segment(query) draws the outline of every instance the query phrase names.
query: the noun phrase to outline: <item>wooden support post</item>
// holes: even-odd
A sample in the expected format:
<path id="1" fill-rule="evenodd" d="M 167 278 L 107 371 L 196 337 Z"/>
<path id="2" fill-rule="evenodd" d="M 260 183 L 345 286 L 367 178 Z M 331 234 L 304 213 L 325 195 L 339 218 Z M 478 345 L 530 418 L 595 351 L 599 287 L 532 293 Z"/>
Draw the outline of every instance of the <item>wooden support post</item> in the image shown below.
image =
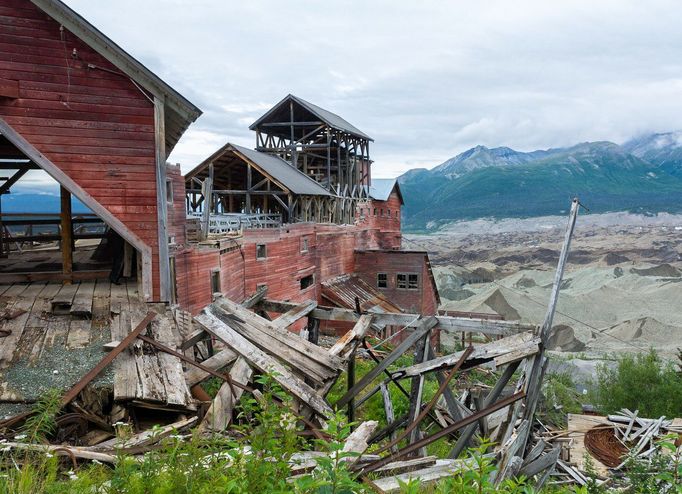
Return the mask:
<path id="1" fill-rule="evenodd" d="M 70 284 L 73 270 L 73 232 L 71 202 L 71 195 L 69 191 L 63 187 L 60 187 L 61 211 L 61 240 L 62 262 L 62 271 L 65 276 L 65 283 Z"/>
<path id="2" fill-rule="evenodd" d="M 252 185 L 252 168 L 250 164 L 247 164 L 247 173 L 246 196 L 246 207 L 245 205 L 247 215 L 252 213 L 251 193 Z"/>
<path id="3" fill-rule="evenodd" d="M 209 176 L 204 181 L 202 185 L 202 194 L 204 197 L 204 202 L 202 214 L 201 235 L 201 240 L 206 240 L 210 230 L 210 216 L 212 207 L 213 185 L 213 165 L 212 162 L 209 166 Z"/>
<path id="4" fill-rule="evenodd" d="M 347 390 L 351 390 L 355 384 L 356 357 L 356 353 L 357 352 L 353 351 L 349 358 L 347 372 L 348 370 L 347 383 Z M 354 396 L 348 401 L 347 408 L 347 414 L 348 422 L 350 423 L 354 422 L 355 418 L 355 409 Z"/>
<path id="5" fill-rule="evenodd" d="M 576 222 L 580 203 L 576 197 L 572 203 L 563 245 L 558 263 L 550 299 L 544 321 L 540 331 L 540 340 L 539 351 L 533 359 L 529 361 L 527 372 L 526 392 L 527 396 L 523 418 L 527 421 L 532 422 L 539 397 L 542 380 L 544 376 L 546 367 L 545 346 L 550 332 L 562 282 L 564 270 L 570 248 L 572 236 Z M 525 433 L 525 437 L 519 438 L 522 444 L 521 449 L 525 448 L 530 428 Z"/>

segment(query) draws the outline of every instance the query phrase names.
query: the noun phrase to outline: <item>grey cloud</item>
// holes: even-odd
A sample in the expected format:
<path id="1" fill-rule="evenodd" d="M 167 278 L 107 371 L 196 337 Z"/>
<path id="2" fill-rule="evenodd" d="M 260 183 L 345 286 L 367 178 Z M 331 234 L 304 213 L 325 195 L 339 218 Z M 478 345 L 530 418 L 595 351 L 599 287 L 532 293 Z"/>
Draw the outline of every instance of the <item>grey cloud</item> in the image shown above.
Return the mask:
<path id="1" fill-rule="evenodd" d="M 257 0 L 246 2 L 221 2 L 217 0 L 111 0 L 105 3 L 83 0 L 66 0 L 73 7 L 206 112 L 182 139 L 170 159 L 182 162 L 186 171 L 227 140 L 251 146 L 256 141 L 246 126 L 289 91 L 340 114 L 377 140 L 371 147 L 376 176 L 394 176 L 414 166 L 431 167 L 476 144 L 509 146 L 522 150 L 563 146 L 586 140 L 624 140 L 637 133 L 682 129 L 682 66 L 679 61 L 679 49 L 682 44 L 682 8 L 678 2 L 664 0 L 647 2 L 608 0 L 597 2 L 584 0 L 548 2 L 539 0 L 471 2 L 360 0 L 321 2 L 310 0 Z"/>

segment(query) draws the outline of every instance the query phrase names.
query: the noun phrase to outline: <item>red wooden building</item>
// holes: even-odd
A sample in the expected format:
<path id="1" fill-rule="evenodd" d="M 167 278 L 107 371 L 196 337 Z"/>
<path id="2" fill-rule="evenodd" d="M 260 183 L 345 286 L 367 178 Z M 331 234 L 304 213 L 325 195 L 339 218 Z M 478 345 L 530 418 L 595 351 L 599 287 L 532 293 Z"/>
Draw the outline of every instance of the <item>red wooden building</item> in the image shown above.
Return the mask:
<path id="1" fill-rule="evenodd" d="M 167 175 L 166 158 L 188 126 L 201 114 L 200 110 L 59 0 L 1 0 L 0 5 L 0 164 L 9 173 L 0 192 L 5 193 L 28 169 L 41 169 L 60 184 L 68 208 L 70 193 L 83 203 L 137 252 L 136 273 L 141 293 L 150 301 L 169 301 L 171 296 L 169 232 L 174 230 L 176 243 L 184 228 L 172 222 L 184 222 L 184 215 L 169 214 L 170 181 Z M 65 264 L 59 273 L 43 272 L 46 279 L 83 279 L 94 275 Z M 21 280 L 16 272 L 9 280 Z"/>
<path id="2" fill-rule="evenodd" d="M 53 235 L 17 234 L 1 226 L 4 258 L 0 259 L 0 283 L 45 280 L 76 281 L 101 277 L 121 267 L 122 275 L 135 279 L 144 300 L 168 302 L 196 313 L 209 303 L 217 291 L 239 302 L 265 284 L 269 297 L 280 300 L 329 302 L 344 289 L 363 290 L 368 299 L 390 298 L 395 309 L 434 314 L 439 300 L 425 252 L 401 252 L 400 211 L 403 201 L 397 181 L 371 179 L 370 137 L 334 113 L 289 94 L 250 127 L 256 132 L 256 150 L 227 145 L 183 178 L 178 166 L 170 166 L 165 161 L 180 137 L 201 111 L 59 0 L 0 0 L 0 165 L 8 174 L 0 184 L 0 200 L 27 172 L 42 170 L 61 186 L 62 210 L 57 218 L 41 217 L 32 224 L 59 227 Z M 41 254 L 41 263 L 17 262 L 23 244 L 49 239 L 60 242 L 53 262 L 44 261 L 48 253 Z M 104 237 L 97 266 L 80 254 L 81 244 Z M 71 195 L 84 204 L 93 214 L 79 216 L 71 211 Z M 91 233 L 83 226 L 96 221 L 106 226 L 105 233 Z M 5 226 L 28 221 L 0 214 Z M 198 239 L 187 234 L 196 226 Z M 336 283 L 343 275 L 351 281 Z"/>

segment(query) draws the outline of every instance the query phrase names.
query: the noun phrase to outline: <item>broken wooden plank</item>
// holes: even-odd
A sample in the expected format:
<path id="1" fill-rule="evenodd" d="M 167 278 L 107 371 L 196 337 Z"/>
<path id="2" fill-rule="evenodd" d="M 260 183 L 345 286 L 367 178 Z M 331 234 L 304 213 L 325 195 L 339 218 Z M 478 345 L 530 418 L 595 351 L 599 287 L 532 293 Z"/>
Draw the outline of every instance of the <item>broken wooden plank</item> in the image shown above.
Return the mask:
<path id="1" fill-rule="evenodd" d="M 100 452 L 93 451 L 88 448 L 64 445 L 29 444 L 25 443 L 5 442 L 1 446 L 4 448 L 43 453 L 58 456 L 65 456 L 73 458 L 92 460 L 113 464 L 118 460 L 117 456 Z"/>
<path id="2" fill-rule="evenodd" d="M 291 325 L 300 319 L 307 316 L 311 311 L 317 307 L 317 302 L 309 300 L 288 311 L 271 322 L 282 329 L 284 329 Z"/>
<path id="3" fill-rule="evenodd" d="M 365 314 L 360 317 L 352 329 L 344 334 L 329 350 L 329 354 L 340 356 L 346 359 L 355 349 L 355 348 L 365 335 L 372 324 L 373 315 L 369 314 Z"/>
<path id="4" fill-rule="evenodd" d="M 231 386 L 230 382 L 224 382 L 212 402 L 200 426 L 201 430 L 222 431 L 226 430 L 232 419 L 234 408 L 240 399 L 243 392 L 242 388 Z M 243 357 L 238 357 L 229 374 L 232 382 L 239 383 L 245 386 L 249 383 L 253 372 L 251 368 Z"/>
<path id="5" fill-rule="evenodd" d="M 316 412 L 326 419 L 334 414 L 328 404 L 309 386 L 305 382 L 293 375 L 293 373 L 270 356 L 259 349 L 245 338 L 237 333 L 219 319 L 211 310 L 211 306 L 194 319 L 212 334 L 223 341 L 243 357 L 253 366 L 264 372 L 268 373 L 285 389 L 308 405 Z"/>
<path id="6" fill-rule="evenodd" d="M 270 343 L 271 346 L 275 341 L 287 346 L 335 372 L 339 372 L 342 368 L 343 364 L 343 360 L 329 353 L 324 349 L 288 331 L 283 330 L 276 325 L 241 306 L 224 297 L 220 297 L 211 307 L 216 310 L 216 315 L 227 314 L 233 314 L 241 319 L 240 324 L 251 326 L 257 329 L 273 339 Z"/>
<path id="7" fill-rule="evenodd" d="M 81 282 L 72 302 L 69 313 L 74 317 L 87 318 L 92 318 L 92 306 L 95 287 L 95 281 L 84 281 Z"/>
<path id="8" fill-rule="evenodd" d="M 65 405 L 71 401 L 105 368 L 124 350 L 133 342 L 142 331 L 144 331 L 151 322 L 157 315 L 150 311 L 141 322 L 137 324 L 134 330 L 123 339 L 118 347 L 109 353 L 77 383 L 62 397 L 62 404 Z"/>
<path id="9" fill-rule="evenodd" d="M 493 361 L 497 358 L 511 352 L 515 352 L 519 347 L 524 347 L 528 353 L 530 348 L 537 352 L 537 348 L 540 342 L 539 338 L 535 337 L 530 333 L 524 333 L 511 336 L 492 342 L 474 347 L 474 351 L 468 359 L 474 361 L 479 365 L 485 362 Z M 430 360 L 424 363 L 396 370 L 392 374 L 401 379 L 425 373 L 448 368 L 454 366 L 464 352 L 464 350 Z"/>
<path id="10" fill-rule="evenodd" d="M 91 320 L 71 320 L 69 324 L 69 328 L 66 345 L 70 349 L 82 348 L 89 345 L 91 336 Z"/>
<path id="11" fill-rule="evenodd" d="M 231 317 L 229 313 L 219 308 L 211 306 L 216 316 L 225 324 L 264 352 L 269 354 L 311 379 L 320 384 L 340 374 L 340 369 L 333 370 L 310 357 L 305 348 L 299 344 L 306 341 L 285 329 L 276 330 L 281 334 L 275 336 L 265 331 L 261 325 L 254 324 L 254 321 L 246 317 L 242 320 L 238 321 Z M 318 351 L 327 353 L 324 349 L 317 347 Z"/>
<path id="12" fill-rule="evenodd" d="M 53 297 L 51 303 L 51 309 L 54 314 L 62 315 L 69 314 L 74 297 L 80 284 L 63 284 L 58 294 Z"/>
<path id="13" fill-rule="evenodd" d="M 418 327 L 410 334 L 387 356 L 369 372 L 342 397 L 334 404 L 338 408 L 344 406 L 389 366 L 393 363 L 415 343 L 420 339 L 435 326 L 437 322 L 434 316 L 422 319 Z"/>
<path id="14" fill-rule="evenodd" d="M 211 357 L 200 363 L 204 366 L 213 370 L 217 371 L 229 365 L 237 359 L 239 355 L 229 348 L 225 348 Z M 189 386 L 192 387 L 200 383 L 211 376 L 211 374 L 195 366 L 191 366 L 185 373 L 185 379 Z"/>
<path id="15" fill-rule="evenodd" d="M 347 456 L 341 459 L 349 465 L 356 463 L 359 457 L 368 447 L 368 441 L 371 436 L 378 426 L 378 422 L 374 420 L 369 420 L 361 423 L 347 438 L 341 451 L 342 454 L 349 454 L 352 456 Z"/>
<path id="16" fill-rule="evenodd" d="M 198 421 L 198 417 L 190 417 L 159 428 L 154 428 L 135 434 L 128 438 L 114 438 L 103 442 L 89 448 L 90 451 L 113 452 L 118 454 L 128 452 L 135 449 L 150 446 L 157 443 L 171 434 L 175 432 L 186 430 L 191 427 Z"/>

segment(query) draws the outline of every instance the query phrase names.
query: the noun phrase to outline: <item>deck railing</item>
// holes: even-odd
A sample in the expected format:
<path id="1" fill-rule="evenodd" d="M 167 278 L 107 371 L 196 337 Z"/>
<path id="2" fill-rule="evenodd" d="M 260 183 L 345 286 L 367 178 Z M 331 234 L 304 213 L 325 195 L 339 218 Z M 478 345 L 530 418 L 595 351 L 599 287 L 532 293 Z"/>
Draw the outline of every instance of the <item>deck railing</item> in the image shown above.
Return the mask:
<path id="1" fill-rule="evenodd" d="M 276 228 L 282 226 L 282 216 L 279 214 L 256 214 L 234 213 L 224 213 L 222 214 L 211 214 L 209 218 L 209 233 L 225 233 L 237 231 L 250 228 Z M 202 221 L 202 213 L 195 213 L 191 212 L 187 214 L 187 218 Z"/>

